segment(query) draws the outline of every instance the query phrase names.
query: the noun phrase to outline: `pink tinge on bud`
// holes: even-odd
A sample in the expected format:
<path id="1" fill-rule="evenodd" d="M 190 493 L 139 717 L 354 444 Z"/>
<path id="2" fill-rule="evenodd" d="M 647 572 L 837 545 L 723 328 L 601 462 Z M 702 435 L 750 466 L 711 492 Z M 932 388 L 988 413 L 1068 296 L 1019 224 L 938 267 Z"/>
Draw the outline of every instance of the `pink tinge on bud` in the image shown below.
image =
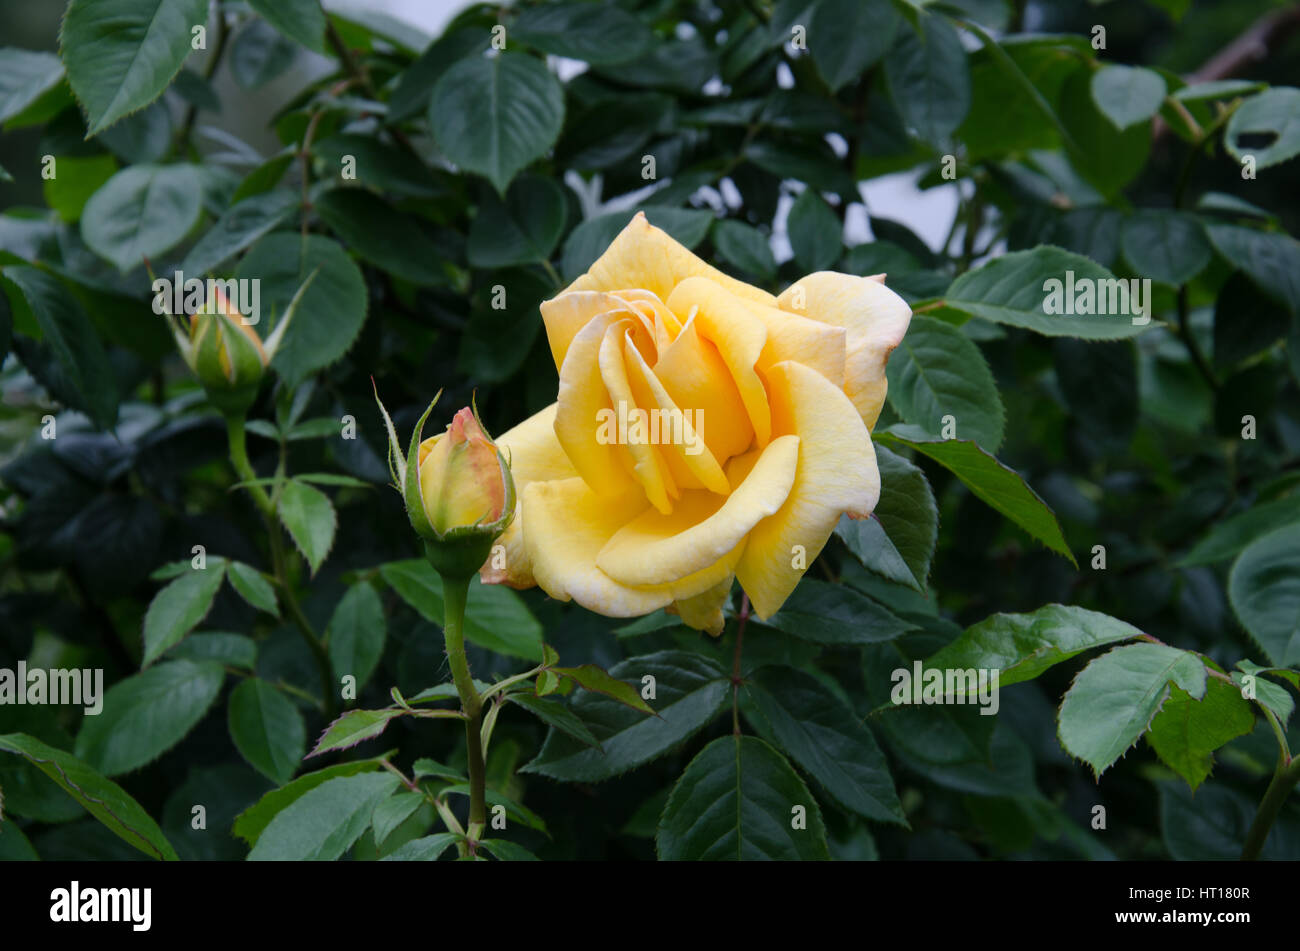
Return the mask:
<path id="1" fill-rule="evenodd" d="M 496 448 L 469 408 L 463 408 L 454 417 L 446 432 L 422 441 L 419 450 L 419 470 L 421 494 L 429 521 L 439 533 L 466 526 L 492 523 L 501 517 L 505 503 L 505 486 Z"/>

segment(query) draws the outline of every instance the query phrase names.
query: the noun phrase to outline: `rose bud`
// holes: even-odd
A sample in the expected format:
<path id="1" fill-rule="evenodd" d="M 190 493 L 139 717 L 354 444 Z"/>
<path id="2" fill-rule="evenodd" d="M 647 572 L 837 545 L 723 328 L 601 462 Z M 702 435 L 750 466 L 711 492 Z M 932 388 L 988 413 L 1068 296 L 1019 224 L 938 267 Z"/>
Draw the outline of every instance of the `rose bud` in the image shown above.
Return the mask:
<path id="1" fill-rule="evenodd" d="M 416 426 L 403 468 L 395 463 L 402 456 L 393 425 L 381 401 L 380 406 L 390 438 L 390 470 L 404 499 L 412 527 L 426 541 L 426 554 L 438 572 L 448 578 L 468 578 L 484 564 L 494 543 L 511 521 L 515 506 L 515 491 L 509 465 L 471 408 L 460 409 L 444 433 L 422 440 L 423 425 L 437 401 L 437 396 Z"/>

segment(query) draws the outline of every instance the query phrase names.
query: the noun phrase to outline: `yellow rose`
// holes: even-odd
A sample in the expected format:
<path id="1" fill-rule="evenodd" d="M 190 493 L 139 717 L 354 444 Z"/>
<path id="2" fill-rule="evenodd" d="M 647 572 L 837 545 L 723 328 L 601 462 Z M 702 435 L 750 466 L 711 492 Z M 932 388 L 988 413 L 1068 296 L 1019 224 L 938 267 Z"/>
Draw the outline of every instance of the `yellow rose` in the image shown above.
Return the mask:
<path id="1" fill-rule="evenodd" d="M 608 616 L 630 617 L 667 607 L 693 627 L 719 634 L 733 577 L 739 580 L 760 619 L 776 612 L 821 550 L 842 514 L 868 517 L 879 498 L 879 476 L 870 434 L 886 395 L 886 361 L 905 333 L 911 314 L 906 302 L 875 279 L 822 271 L 803 278 L 776 298 L 710 267 L 638 213 L 588 272 L 540 307 L 560 381 L 556 403 L 501 436 L 497 442 L 509 456 L 518 494 L 516 517 L 504 537 L 506 568 L 483 565 L 483 581 L 541 587 L 551 596 Z"/>

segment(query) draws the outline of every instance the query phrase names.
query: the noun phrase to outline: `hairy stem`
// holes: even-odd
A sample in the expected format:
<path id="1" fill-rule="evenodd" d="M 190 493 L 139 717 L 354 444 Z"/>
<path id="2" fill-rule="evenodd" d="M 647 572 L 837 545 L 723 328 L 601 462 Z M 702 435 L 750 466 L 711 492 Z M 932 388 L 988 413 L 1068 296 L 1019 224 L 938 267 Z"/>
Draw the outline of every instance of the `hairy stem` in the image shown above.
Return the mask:
<path id="1" fill-rule="evenodd" d="M 468 588 L 470 578 L 450 578 L 443 576 L 445 614 L 444 633 L 446 651 L 454 680 L 466 719 L 466 732 L 470 796 L 470 809 L 467 829 L 470 855 L 474 854 L 478 840 L 486 826 L 485 769 L 481 731 L 482 700 L 473 683 L 465 651 L 463 625 Z"/>

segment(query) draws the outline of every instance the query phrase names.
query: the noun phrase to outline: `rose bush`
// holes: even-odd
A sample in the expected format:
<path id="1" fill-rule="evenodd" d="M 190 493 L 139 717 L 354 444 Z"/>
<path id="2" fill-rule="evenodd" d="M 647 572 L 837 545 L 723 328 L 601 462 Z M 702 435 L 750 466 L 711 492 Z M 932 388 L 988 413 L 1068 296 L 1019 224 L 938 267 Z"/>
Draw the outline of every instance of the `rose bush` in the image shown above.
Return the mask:
<path id="1" fill-rule="evenodd" d="M 904 336 L 912 310 L 877 277 L 818 272 L 802 279 L 777 297 L 728 276 L 702 261 L 638 213 L 585 275 L 540 307 L 560 383 L 557 402 L 501 436 L 520 493 L 516 519 L 506 535 L 506 568 L 485 565 L 482 578 L 524 588 L 538 583 L 549 595 L 609 616 L 638 616 L 666 606 L 693 627 L 720 634 L 733 579 L 738 579 L 761 619 L 776 613 L 827 541 L 842 514 L 869 517 L 879 496 L 880 482 L 870 435 L 885 398 L 887 357 Z M 682 420 L 678 439 L 608 441 L 602 438 L 601 413 L 617 407 Z"/>

